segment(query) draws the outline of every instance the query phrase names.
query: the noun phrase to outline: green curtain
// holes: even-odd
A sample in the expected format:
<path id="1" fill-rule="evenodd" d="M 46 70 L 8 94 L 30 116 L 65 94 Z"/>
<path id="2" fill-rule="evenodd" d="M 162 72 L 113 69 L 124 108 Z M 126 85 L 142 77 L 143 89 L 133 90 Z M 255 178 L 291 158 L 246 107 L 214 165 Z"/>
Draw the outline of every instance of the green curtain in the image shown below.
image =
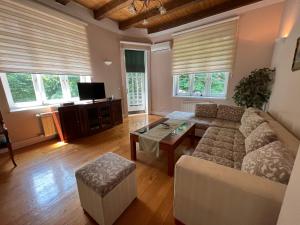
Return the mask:
<path id="1" fill-rule="evenodd" d="M 144 51 L 130 50 L 125 50 L 125 56 L 126 68 L 126 72 L 137 72 L 135 73 L 141 72 L 145 72 L 145 64 L 144 55 Z"/>

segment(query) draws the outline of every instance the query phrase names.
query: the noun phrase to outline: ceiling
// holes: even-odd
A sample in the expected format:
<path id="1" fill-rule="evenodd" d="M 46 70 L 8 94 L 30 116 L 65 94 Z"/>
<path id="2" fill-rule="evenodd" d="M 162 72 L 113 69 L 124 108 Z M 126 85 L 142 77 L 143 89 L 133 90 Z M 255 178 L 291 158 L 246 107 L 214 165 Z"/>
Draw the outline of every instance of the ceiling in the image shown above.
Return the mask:
<path id="1" fill-rule="evenodd" d="M 165 15 L 160 15 L 159 11 L 157 8 L 157 1 L 151 1 L 149 7 L 145 13 L 145 10 L 138 14 L 134 15 L 129 12 L 128 7 L 132 2 L 134 0 L 72 0 L 74 1 L 94 11 L 94 18 L 100 20 L 106 17 L 118 22 L 120 30 L 125 30 L 131 27 L 142 28 L 146 28 L 150 34 L 182 25 L 191 22 L 228 11 L 237 8 L 257 2 L 261 1 L 263 0 L 160 0 L 167 11 Z M 67 5 L 71 0 L 55 0 L 63 5 Z M 142 6 L 142 1 L 136 0 L 137 10 Z M 143 24 L 144 19 L 147 19 L 148 24 Z"/>

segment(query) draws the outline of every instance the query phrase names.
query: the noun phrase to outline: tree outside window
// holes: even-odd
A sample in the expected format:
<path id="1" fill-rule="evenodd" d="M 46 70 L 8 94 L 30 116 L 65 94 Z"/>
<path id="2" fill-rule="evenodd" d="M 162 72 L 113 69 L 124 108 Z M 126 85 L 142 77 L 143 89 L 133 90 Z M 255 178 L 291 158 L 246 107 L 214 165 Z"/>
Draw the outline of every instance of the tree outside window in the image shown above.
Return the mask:
<path id="1" fill-rule="evenodd" d="M 70 90 L 70 93 L 72 98 L 79 97 L 79 95 L 77 83 L 81 82 L 80 81 L 80 77 L 78 76 L 68 76 L 68 82 Z"/>
<path id="2" fill-rule="evenodd" d="M 42 80 L 45 92 L 46 98 L 48 100 L 62 99 L 63 97 L 62 89 L 60 80 L 59 76 L 49 75 L 43 75 L 42 78 Z"/>
<path id="3" fill-rule="evenodd" d="M 11 92 L 12 97 L 14 102 L 16 103 L 25 102 L 31 102 L 36 101 L 36 97 L 34 88 L 31 74 L 23 73 L 7 73 L 7 79 Z"/>

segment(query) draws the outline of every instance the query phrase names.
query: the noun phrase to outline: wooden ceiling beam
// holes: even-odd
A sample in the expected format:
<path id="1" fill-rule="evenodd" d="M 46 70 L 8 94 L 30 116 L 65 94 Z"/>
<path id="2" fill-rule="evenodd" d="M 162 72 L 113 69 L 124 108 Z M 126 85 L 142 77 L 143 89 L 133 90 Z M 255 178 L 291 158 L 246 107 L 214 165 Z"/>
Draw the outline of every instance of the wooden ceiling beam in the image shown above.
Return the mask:
<path id="1" fill-rule="evenodd" d="M 156 7 L 148 11 L 137 15 L 133 17 L 119 23 L 119 29 L 121 30 L 125 30 L 129 28 L 138 24 L 145 19 L 153 18 L 156 17 L 161 16 L 159 11 Z M 193 3 L 194 4 L 204 0 L 173 0 L 173 1 L 163 4 L 168 14 L 174 10 L 180 8 L 178 7 L 183 7 Z"/>
<path id="2" fill-rule="evenodd" d="M 94 15 L 95 19 L 99 20 L 103 18 L 108 14 L 116 11 L 122 8 L 123 8 L 131 2 L 130 0 L 112 0 L 110 1 L 98 9 L 94 10 Z"/>
<path id="3" fill-rule="evenodd" d="M 156 26 L 148 28 L 148 33 L 154 33 L 158 32 L 172 28 L 185 24 L 202 19 L 208 17 L 212 16 L 228 11 L 247 5 L 261 1 L 263 0 L 240 0 L 236 1 L 228 1 L 215 6 L 202 11 L 196 12 L 192 14 L 179 18 L 178 18 L 173 21 L 169 23 L 164 24 L 160 24 Z"/>
<path id="4" fill-rule="evenodd" d="M 71 0 L 57 0 L 55 1 L 63 5 L 67 5 Z"/>

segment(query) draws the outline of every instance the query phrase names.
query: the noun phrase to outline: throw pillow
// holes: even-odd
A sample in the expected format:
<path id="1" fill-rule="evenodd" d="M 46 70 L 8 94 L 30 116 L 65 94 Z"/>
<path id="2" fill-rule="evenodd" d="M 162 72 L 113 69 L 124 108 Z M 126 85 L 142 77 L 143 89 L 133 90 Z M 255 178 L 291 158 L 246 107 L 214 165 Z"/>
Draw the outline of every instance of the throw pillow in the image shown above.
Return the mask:
<path id="1" fill-rule="evenodd" d="M 211 103 L 198 103 L 200 104 L 196 104 L 195 109 L 195 116 L 198 117 L 199 117 L 216 118 L 218 107 L 217 109 L 217 104 Z"/>
<path id="2" fill-rule="evenodd" d="M 245 136 L 245 138 L 249 136 L 253 130 L 257 128 L 261 123 L 265 122 L 265 119 L 261 117 L 255 113 L 250 111 L 246 111 L 243 115 L 241 121 L 241 125 L 239 129 L 241 133 Z"/>
<path id="3" fill-rule="evenodd" d="M 250 135 L 245 139 L 245 146 L 246 152 L 248 155 L 248 153 L 258 149 L 274 141 L 278 140 L 278 139 L 275 133 L 268 124 L 269 123 L 265 122 L 261 124 L 256 128 L 256 129 L 252 131 Z"/>
<path id="4" fill-rule="evenodd" d="M 270 179 L 270 180 L 287 184 L 293 167 L 294 159 L 292 156 L 280 141 L 276 141 L 266 145 L 259 149 L 249 153 L 244 157 L 241 170 L 248 173 Z"/>
<path id="5" fill-rule="evenodd" d="M 217 118 L 227 120 L 236 122 L 240 122 L 243 114 L 244 113 L 244 109 L 241 107 L 225 105 L 219 105 L 218 107 Z"/>

